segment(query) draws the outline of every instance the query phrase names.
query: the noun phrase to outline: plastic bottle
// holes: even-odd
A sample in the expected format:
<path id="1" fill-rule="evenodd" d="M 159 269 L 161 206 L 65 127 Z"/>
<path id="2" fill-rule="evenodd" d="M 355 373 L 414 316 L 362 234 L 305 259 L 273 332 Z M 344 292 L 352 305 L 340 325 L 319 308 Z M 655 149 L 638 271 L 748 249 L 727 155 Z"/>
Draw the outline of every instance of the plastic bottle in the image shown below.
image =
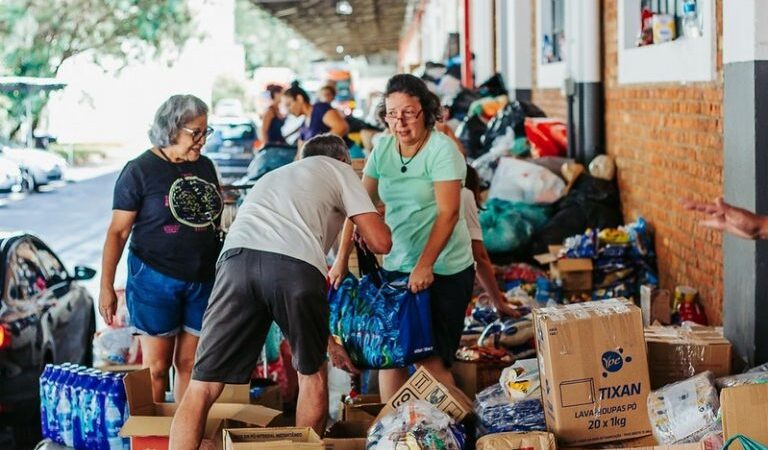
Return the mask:
<path id="1" fill-rule="evenodd" d="M 119 383 L 119 391 L 118 391 L 123 403 L 122 416 L 122 424 L 124 425 L 127 421 L 129 417 L 130 413 L 129 405 L 127 399 L 127 394 L 125 388 L 124 382 L 124 378 L 125 374 L 115 374 L 114 377 Z M 123 450 L 130 450 L 130 438 L 122 438 L 123 446 Z"/>
<path id="2" fill-rule="evenodd" d="M 60 375 L 61 371 L 61 367 L 56 365 L 51 365 L 50 370 L 43 383 L 42 381 L 41 404 L 41 414 L 45 411 L 45 416 L 40 419 L 45 421 L 43 430 L 43 434 L 45 438 L 53 439 L 57 425 L 55 418 L 55 402 L 52 396 L 53 385 L 55 381 Z"/>
<path id="3" fill-rule="evenodd" d="M 682 22 L 684 34 L 687 38 L 696 38 L 701 37 L 702 33 L 701 27 L 700 27 L 696 0 L 685 0 L 683 4 L 683 17 Z"/>
<path id="4" fill-rule="evenodd" d="M 86 372 L 86 381 L 80 394 L 81 415 L 82 419 L 80 432 L 86 449 L 98 449 L 105 437 L 99 433 L 101 425 L 101 420 L 98 414 L 99 410 L 97 394 L 97 390 L 101 381 L 102 373 L 94 368 Z"/>
<path id="5" fill-rule="evenodd" d="M 95 414 L 98 420 L 97 427 L 98 425 L 97 433 L 100 437 L 97 450 L 109 450 L 110 446 L 108 440 L 106 421 L 106 400 L 109 395 L 110 390 L 112 386 L 112 378 L 110 374 L 102 373 L 99 378 L 99 382 L 97 386 L 95 395 L 96 399 L 96 405 Z"/>
<path id="6" fill-rule="evenodd" d="M 71 367 L 66 371 L 66 375 L 60 378 L 58 393 L 58 400 L 56 404 L 56 417 L 59 428 L 59 443 L 68 447 L 73 447 L 74 443 L 73 438 L 73 428 L 72 413 L 73 411 L 71 397 L 71 387 L 76 377 L 79 368 Z"/>
<path id="7" fill-rule="evenodd" d="M 88 372 L 89 379 L 83 390 L 83 397 L 81 403 L 83 405 L 83 424 L 82 431 L 85 443 L 86 450 L 99 450 L 106 439 L 103 434 L 103 422 L 100 405 L 99 388 L 104 374 L 95 369 Z M 103 405 L 103 395 L 101 399 Z"/>
<path id="8" fill-rule="evenodd" d="M 82 368 L 75 373 L 75 377 L 70 389 L 70 399 L 72 407 L 73 446 L 77 449 L 85 449 L 85 442 L 83 439 L 82 428 L 84 419 L 83 414 L 84 410 L 82 400 L 84 387 L 88 380 L 88 369 Z"/>
<path id="9" fill-rule="evenodd" d="M 48 423 L 48 392 L 49 380 L 54 370 L 52 364 L 46 364 L 44 369 L 39 378 L 39 395 L 40 411 L 41 431 L 44 438 L 49 438 Z"/>
<path id="10" fill-rule="evenodd" d="M 56 410 L 61 390 L 61 384 L 68 374 L 71 364 L 67 363 L 57 367 L 57 369 L 48 381 L 47 406 L 47 411 L 49 415 L 48 428 L 49 438 L 56 443 L 62 443 L 59 424 Z"/>
<path id="11" fill-rule="evenodd" d="M 110 377 L 111 383 L 105 400 L 104 413 L 104 424 L 109 450 L 123 450 L 127 443 L 124 439 L 119 436 L 119 432 L 124 422 L 124 416 L 126 408 L 126 396 L 123 384 L 123 375 L 115 374 Z"/>

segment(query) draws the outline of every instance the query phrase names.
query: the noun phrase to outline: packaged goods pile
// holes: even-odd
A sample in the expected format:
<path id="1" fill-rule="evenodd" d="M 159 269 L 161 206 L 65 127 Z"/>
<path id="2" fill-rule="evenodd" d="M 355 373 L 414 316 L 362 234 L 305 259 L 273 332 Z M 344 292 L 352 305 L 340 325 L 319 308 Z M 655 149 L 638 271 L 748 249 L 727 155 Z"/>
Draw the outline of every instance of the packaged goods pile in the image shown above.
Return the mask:
<path id="1" fill-rule="evenodd" d="M 110 373 L 66 363 L 62 365 L 47 365 L 40 378 L 41 426 L 43 437 L 61 445 L 78 449 L 128 449 L 128 440 L 122 438 L 119 434 L 121 428 L 128 417 L 128 408 L 122 374 Z"/>

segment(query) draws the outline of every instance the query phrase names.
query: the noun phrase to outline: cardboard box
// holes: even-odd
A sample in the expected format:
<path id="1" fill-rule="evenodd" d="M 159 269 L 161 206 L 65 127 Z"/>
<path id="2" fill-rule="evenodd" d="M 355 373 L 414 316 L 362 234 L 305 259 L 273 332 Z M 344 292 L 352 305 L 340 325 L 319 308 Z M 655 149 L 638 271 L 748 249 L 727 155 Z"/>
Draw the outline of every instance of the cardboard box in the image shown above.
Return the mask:
<path id="1" fill-rule="evenodd" d="M 458 361 L 455 361 L 452 366 L 452 372 L 457 386 L 470 398 L 474 398 L 477 393 L 490 386 L 498 383 L 502 372 L 507 365 L 503 365 L 491 363 Z"/>
<path id="2" fill-rule="evenodd" d="M 640 290 L 640 300 L 644 326 L 649 326 L 657 322 L 663 325 L 667 325 L 671 324 L 671 316 L 672 296 L 670 291 L 665 289 L 659 289 L 654 286 L 648 285 L 641 285 Z"/>
<path id="3" fill-rule="evenodd" d="M 578 293 L 589 291 L 593 288 L 593 270 L 594 268 L 592 259 L 584 258 L 560 258 L 559 256 L 562 246 L 552 245 L 548 247 L 549 253 L 535 256 L 534 259 L 541 264 L 549 264 L 551 278 L 559 281 L 565 294 L 572 293 Z"/>
<path id="4" fill-rule="evenodd" d="M 695 375 L 710 370 L 717 379 L 731 374 L 732 345 L 724 336 L 722 328 L 710 327 L 672 327 L 654 326 L 645 328 L 645 338 L 647 343 L 651 385 L 654 390 L 669 384 L 687 379 Z"/>
<path id="5" fill-rule="evenodd" d="M 646 404 L 650 389 L 645 343 L 640 309 L 624 300 L 614 299 L 533 310 L 539 358 L 541 387 L 548 429 L 564 444 L 572 446 L 637 438 L 651 433 Z"/>
<path id="6" fill-rule="evenodd" d="M 270 450 L 324 450 L 322 441 L 316 433 L 310 428 L 295 428 L 256 428 L 224 429 L 223 434 L 223 450 L 255 450 L 259 449 Z"/>
<path id="7" fill-rule="evenodd" d="M 381 400 L 379 395 L 364 394 L 357 397 L 354 404 L 348 404 L 343 401 L 345 396 L 342 396 L 341 417 L 342 422 L 359 422 L 372 424 L 385 405 Z"/>
<path id="8" fill-rule="evenodd" d="M 462 392 L 457 387 L 440 384 L 425 368 L 420 367 L 387 403 L 378 415 L 377 420 L 397 409 L 400 405 L 414 399 L 424 400 L 432 404 L 438 409 L 445 412 L 455 420 L 460 422 L 473 411 L 473 402 Z"/>
<path id="9" fill-rule="evenodd" d="M 508 432 L 488 435 L 479 439 L 476 446 L 477 450 L 556 450 L 555 438 L 551 433 L 541 432 Z"/>
<path id="10" fill-rule="evenodd" d="M 168 442 L 172 420 L 178 405 L 174 403 L 155 403 L 152 398 L 151 381 L 149 368 L 127 374 L 124 380 L 130 415 L 120 432 L 120 436 L 131 438 L 131 450 L 161 450 L 168 449 Z M 212 406 L 205 425 L 204 438 L 213 440 L 219 449 L 221 444 L 221 430 L 227 427 L 266 426 L 275 425 L 282 417 L 280 411 L 249 404 L 249 385 L 227 385 L 216 403 Z"/>
<path id="11" fill-rule="evenodd" d="M 721 413 L 725 440 L 739 433 L 768 446 L 768 397 L 768 384 L 759 384 L 734 387 L 723 389 L 721 393 Z M 729 450 L 742 450 L 743 446 L 739 442 L 734 442 Z"/>
<path id="12" fill-rule="evenodd" d="M 327 431 L 323 441 L 326 450 L 365 450 L 367 443 L 367 434 L 370 424 L 362 422 L 337 422 Z"/>
<path id="13" fill-rule="evenodd" d="M 612 443 L 605 446 L 600 446 L 602 450 L 613 449 L 636 450 L 707 450 L 707 447 L 704 442 L 681 444 L 659 445 L 655 441 L 649 442 L 646 446 L 639 443 L 636 445 L 631 445 L 636 441 L 624 441 L 613 446 Z M 559 450 L 586 450 L 588 449 L 564 447 L 559 447 Z M 642 440 L 636 440 L 639 442 Z"/>
<path id="14" fill-rule="evenodd" d="M 276 382 L 269 379 L 257 379 L 251 381 L 251 388 L 256 387 L 260 387 L 262 391 L 259 397 L 250 400 L 251 404 L 264 406 L 272 409 L 279 410 L 283 410 L 283 398 L 279 387 Z"/>

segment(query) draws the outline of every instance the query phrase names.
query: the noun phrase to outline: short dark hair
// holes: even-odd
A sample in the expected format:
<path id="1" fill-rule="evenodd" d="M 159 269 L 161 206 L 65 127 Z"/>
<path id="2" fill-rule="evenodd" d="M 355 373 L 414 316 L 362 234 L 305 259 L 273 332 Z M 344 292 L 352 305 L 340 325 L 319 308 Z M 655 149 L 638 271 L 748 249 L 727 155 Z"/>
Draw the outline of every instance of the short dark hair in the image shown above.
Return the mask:
<path id="1" fill-rule="evenodd" d="M 344 162 L 351 163 L 351 160 L 347 146 L 343 139 L 331 133 L 325 133 L 314 137 L 305 142 L 302 148 L 301 157 L 305 158 L 313 156 L 327 156 Z"/>
<path id="2" fill-rule="evenodd" d="M 465 187 L 470 190 L 473 194 L 475 198 L 476 202 L 481 190 L 479 176 L 476 170 L 471 165 L 467 164 L 466 168 Z"/>
<path id="3" fill-rule="evenodd" d="M 279 85 L 275 84 L 271 84 L 267 85 L 266 90 L 270 94 L 270 98 L 274 100 L 276 96 L 277 95 L 283 92 L 283 87 Z"/>
<path id="4" fill-rule="evenodd" d="M 306 103 L 310 103 L 310 98 L 306 91 L 299 86 L 294 83 L 291 87 L 284 91 L 283 95 L 295 99 L 302 97 Z"/>
<path id="5" fill-rule="evenodd" d="M 326 85 L 322 87 L 321 86 L 320 90 L 328 90 L 333 98 L 334 97 L 335 97 L 337 93 L 336 89 L 334 86 L 330 85 Z"/>
<path id="6" fill-rule="evenodd" d="M 403 93 L 413 97 L 417 97 L 420 103 L 426 127 L 429 129 L 433 128 L 435 124 L 442 115 L 440 99 L 433 93 L 428 88 L 425 82 L 414 75 L 406 74 L 399 74 L 389 78 L 382 101 L 377 108 L 377 114 L 380 120 L 385 124 L 386 108 L 385 101 L 388 96 L 394 93 Z"/>

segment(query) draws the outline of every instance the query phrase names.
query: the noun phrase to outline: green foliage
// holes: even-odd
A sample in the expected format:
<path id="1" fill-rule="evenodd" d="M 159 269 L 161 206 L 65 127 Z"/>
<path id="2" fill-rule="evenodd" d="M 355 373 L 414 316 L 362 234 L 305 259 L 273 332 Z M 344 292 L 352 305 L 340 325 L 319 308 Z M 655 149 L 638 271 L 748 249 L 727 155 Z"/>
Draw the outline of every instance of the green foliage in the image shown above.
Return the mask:
<path id="1" fill-rule="evenodd" d="M 311 61 L 322 58 L 323 54 L 319 51 L 298 33 L 280 20 L 259 7 L 255 6 L 251 0 L 236 0 L 236 35 L 239 42 L 244 46 L 246 53 L 246 68 L 249 73 L 260 67 L 287 67 L 300 74 L 307 74 L 311 69 Z"/>
<path id="2" fill-rule="evenodd" d="M 98 62 L 109 60 L 124 65 L 132 60 L 157 56 L 181 46 L 192 35 L 191 17 L 186 0 L 0 0 L 0 74 L 21 76 L 54 77 L 65 60 L 73 56 L 87 52 Z M 5 96 L 11 103 L 10 115 L 12 120 L 21 120 L 24 110 L 25 92 L 15 92 Z M 46 94 L 40 94 L 33 99 L 33 115 L 37 116 L 47 100 Z"/>
<path id="3" fill-rule="evenodd" d="M 247 102 L 247 88 L 239 81 L 235 79 L 227 77 L 220 77 L 214 82 L 212 96 L 212 105 L 216 105 L 220 99 L 231 98 L 238 99 L 245 105 Z"/>

